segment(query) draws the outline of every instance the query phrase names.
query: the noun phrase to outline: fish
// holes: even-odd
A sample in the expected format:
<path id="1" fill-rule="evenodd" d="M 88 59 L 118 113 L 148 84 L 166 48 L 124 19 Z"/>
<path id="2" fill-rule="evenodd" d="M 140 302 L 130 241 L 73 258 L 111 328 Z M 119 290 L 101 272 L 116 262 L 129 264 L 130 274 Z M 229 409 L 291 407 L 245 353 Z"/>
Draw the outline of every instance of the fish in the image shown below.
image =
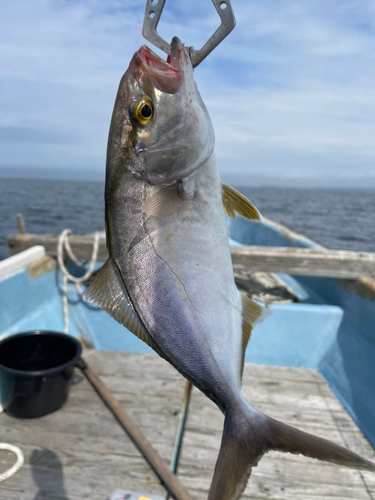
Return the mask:
<path id="1" fill-rule="evenodd" d="M 294 453 L 354 468 L 375 471 L 375 465 L 347 449 L 282 423 L 253 408 L 244 398 L 241 391 L 245 352 L 254 326 L 269 315 L 269 310 L 238 291 L 234 279 L 225 217 L 235 217 L 239 214 L 251 220 L 260 220 L 260 214 L 250 201 L 233 188 L 221 182 L 216 164 L 214 151 L 215 139 L 212 122 L 195 83 L 192 64 L 187 49 L 175 36 L 171 43 L 171 53 L 165 61 L 144 45 L 135 53 L 120 83 L 111 120 L 107 152 L 105 196 L 106 235 L 109 257 L 87 290 L 85 300 L 105 311 L 148 345 L 216 404 L 225 416 L 222 440 L 208 496 L 208 500 L 236 500 L 241 497 L 253 468 L 265 453 L 271 450 Z"/>

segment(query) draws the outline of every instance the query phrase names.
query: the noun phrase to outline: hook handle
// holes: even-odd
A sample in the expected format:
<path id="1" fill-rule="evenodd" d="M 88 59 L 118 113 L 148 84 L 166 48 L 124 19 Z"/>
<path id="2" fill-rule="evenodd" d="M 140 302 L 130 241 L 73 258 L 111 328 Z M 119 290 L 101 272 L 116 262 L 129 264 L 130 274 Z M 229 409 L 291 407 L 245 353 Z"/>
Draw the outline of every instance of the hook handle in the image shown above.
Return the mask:
<path id="1" fill-rule="evenodd" d="M 157 32 L 157 28 L 166 0 L 147 0 L 146 5 L 142 34 L 144 38 L 170 56 L 171 51 L 171 47 Z"/>
<path id="2" fill-rule="evenodd" d="M 189 54 L 194 68 L 198 66 L 230 33 L 234 29 L 236 22 L 230 0 L 212 0 L 212 2 L 221 19 L 221 23 L 219 27 L 200 50 L 195 50 L 193 46 L 189 48 Z"/>
<path id="3" fill-rule="evenodd" d="M 234 29 L 236 22 L 230 0 L 211 0 L 221 19 L 221 23 L 219 27 L 204 45 L 201 49 L 195 51 L 194 47 L 189 47 L 189 54 L 194 68 L 198 66 L 224 39 Z M 148 41 L 170 56 L 171 50 L 170 46 L 157 32 L 157 28 L 166 0 L 147 0 L 143 27 L 142 34 Z"/>

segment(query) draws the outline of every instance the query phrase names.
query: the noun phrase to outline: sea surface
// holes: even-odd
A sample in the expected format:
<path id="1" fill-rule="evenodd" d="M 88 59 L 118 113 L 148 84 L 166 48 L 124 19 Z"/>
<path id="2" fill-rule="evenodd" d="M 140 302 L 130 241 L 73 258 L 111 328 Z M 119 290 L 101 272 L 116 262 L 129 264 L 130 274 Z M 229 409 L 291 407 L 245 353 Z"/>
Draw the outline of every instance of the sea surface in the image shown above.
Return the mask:
<path id="1" fill-rule="evenodd" d="M 375 252 L 375 190 L 336 189 L 306 189 L 262 187 L 252 188 L 237 186 L 257 207 L 263 215 L 298 231 L 331 248 Z M 19 232 L 15 214 L 23 212 L 27 233 L 57 234 L 67 227 L 79 235 L 104 228 L 104 184 L 99 182 L 0 178 L 0 260 L 9 256 L 6 244 L 6 235 Z"/>

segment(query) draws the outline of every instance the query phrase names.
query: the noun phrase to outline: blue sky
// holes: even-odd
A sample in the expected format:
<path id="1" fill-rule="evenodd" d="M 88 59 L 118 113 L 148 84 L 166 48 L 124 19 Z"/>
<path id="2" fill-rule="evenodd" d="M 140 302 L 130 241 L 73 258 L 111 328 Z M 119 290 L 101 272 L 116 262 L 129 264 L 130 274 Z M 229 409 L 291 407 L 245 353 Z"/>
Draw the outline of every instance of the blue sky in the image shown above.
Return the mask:
<path id="1" fill-rule="evenodd" d="M 370 0 L 261 0 L 231 0 L 237 21 L 235 31 L 196 69 L 196 81 L 213 120 L 216 134 L 216 153 L 220 172 L 227 181 L 251 185 L 338 186 L 375 187 L 375 3 Z M 0 175 L 20 175 L 104 179 L 107 133 L 118 83 L 134 52 L 145 42 L 141 35 L 145 0 L 13 0 L 2 4 L 0 22 Z M 176 34 L 185 43 L 199 48 L 220 23 L 210 0 L 167 0 L 159 31 L 168 41 Z"/>

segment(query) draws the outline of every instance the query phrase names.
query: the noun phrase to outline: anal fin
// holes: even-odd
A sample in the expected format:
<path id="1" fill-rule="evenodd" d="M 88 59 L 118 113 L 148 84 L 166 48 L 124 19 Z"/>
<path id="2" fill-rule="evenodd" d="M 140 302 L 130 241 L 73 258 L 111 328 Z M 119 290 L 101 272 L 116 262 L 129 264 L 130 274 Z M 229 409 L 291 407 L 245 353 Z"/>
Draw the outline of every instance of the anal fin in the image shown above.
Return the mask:
<path id="1" fill-rule="evenodd" d="M 222 182 L 222 199 L 225 211 L 228 217 L 236 219 L 237 214 L 241 215 L 250 220 L 261 221 L 262 219 L 261 215 L 254 205 L 243 195 L 239 192 L 230 186 Z"/>
<path id="2" fill-rule="evenodd" d="M 250 298 L 246 295 L 241 293 L 242 303 L 242 355 L 241 374 L 242 374 L 244 365 L 245 355 L 246 349 L 254 326 L 268 316 L 272 314 L 271 310 L 262 306 Z"/>
<path id="3" fill-rule="evenodd" d="M 94 280 L 88 288 L 83 298 L 89 304 L 100 308 L 106 312 L 129 330 L 158 353 L 158 348 L 141 321 L 137 313 L 133 307 L 127 293 L 120 273 L 116 263 L 112 257 L 109 257 L 98 273 Z"/>

